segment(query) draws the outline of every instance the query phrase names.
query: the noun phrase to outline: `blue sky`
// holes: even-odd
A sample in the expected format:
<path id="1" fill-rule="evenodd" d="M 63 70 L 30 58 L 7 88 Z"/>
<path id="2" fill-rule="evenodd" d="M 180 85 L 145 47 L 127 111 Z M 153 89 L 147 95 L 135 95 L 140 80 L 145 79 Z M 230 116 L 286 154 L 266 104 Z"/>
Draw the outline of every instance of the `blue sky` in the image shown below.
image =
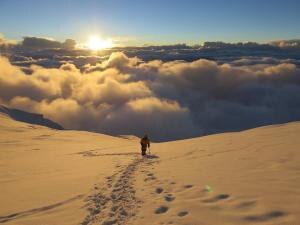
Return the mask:
<path id="1" fill-rule="evenodd" d="M 185 43 L 193 44 L 205 41 L 214 41 L 218 40 L 231 42 L 242 41 L 253 41 L 264 42 L 272 40 L 300 38 L 300 0 L 294 0 L 195 0 L 91 0 L 0 0 L 0 32 L 8 38 L 19 40 L 24 36 L 32 36 L 51 37 L 58 40 L 63 40 L 67 38 L 72 38 L 80 42 L 85 41 L 89 35 L 99 34 L 106 38 L 110 37 L 118 39 L 125 44 L 162 44 Z"/>

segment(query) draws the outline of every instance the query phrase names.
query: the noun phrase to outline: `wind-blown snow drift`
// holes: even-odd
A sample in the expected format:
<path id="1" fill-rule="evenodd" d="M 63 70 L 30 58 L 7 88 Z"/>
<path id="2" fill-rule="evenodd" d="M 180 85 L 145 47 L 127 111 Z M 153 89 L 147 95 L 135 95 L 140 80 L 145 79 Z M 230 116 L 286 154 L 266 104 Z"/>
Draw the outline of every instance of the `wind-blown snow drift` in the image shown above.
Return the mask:
<path id="1" fill-rule="evenodd" d="M 30 67 L 30 76 L 19 67 L 14 66 L 4 57 L 0 58 L 0 102 L 8 106 L 42 114 L 69 129 L 91 130 L 115 135 L 122 134 L 129 134 L 140 135 L 147 133 L 157 140 L 166 140 L 183 138 L 212 133 L 243 129 L 268 124 L 285 122 L 300 119 L 300 71 L 295 64 L 281 63 L 277 65 L 260 64 L 236 66 L 228 64 L 219 64 L 215 62 L 201 59 L 191 62 L 178 61 L 164 62 L 159 60 L 144 62 L 137 58 L 129 58 L 121 52 L 112 53 L 109 59 L 95 65 L 86 64 L 80 71 L 75 65 L 68 63 L 63 65 L 59 68 L 46 68 L 34 65 Z"/>

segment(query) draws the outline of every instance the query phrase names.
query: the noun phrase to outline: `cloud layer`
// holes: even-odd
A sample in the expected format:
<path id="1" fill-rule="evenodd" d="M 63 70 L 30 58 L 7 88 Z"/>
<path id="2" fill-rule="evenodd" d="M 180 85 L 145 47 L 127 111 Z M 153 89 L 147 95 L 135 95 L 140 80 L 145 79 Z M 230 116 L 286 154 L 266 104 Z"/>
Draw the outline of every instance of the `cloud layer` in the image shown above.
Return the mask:
<path id="1" fill-rule="evenodd" d="M 240 130 L 262 125 L 292 121 L 300 119 L 300 70 L 296 65 L 287 61 L 281 62 L 264 63 L 267 59 L 260 61 L 250 58 L 228 63 L 218 63 L 214 61 L 201 59 L 190 62 L 180 61 L 174 61 L 164 62 L 160 60 L 145 62 L 136 57 L 127 57 L 124 53 L 114 52 L 106 59 L 101 60 L 97 63 L 83 65 L 80 69 L 75 65 L 67 62 L 56 68 L 47 68 L 31 64 L 26 74 L 20 67 L 11 64 L 7 58 L 0 58 L 0 102 L 8 106 L 42 114 L 51 119 L 70 129 L 90 130 L 114 135 L 125 134 L 132 134 L 140 136 L 147 132 L 153 139 L 160 141 L 191 137 L 220 132 Z"/>
<path id="2" fill-rule="evenodd" d="M 61 42 L 49 39 L 37 37 L 24 37 L 22 42 L 20 45 L 20 47 L 24 48 L 35 49 L 74 49 L 76 45 L 76 41 L 71 39 L 67 39 L 63 42 Z"/>

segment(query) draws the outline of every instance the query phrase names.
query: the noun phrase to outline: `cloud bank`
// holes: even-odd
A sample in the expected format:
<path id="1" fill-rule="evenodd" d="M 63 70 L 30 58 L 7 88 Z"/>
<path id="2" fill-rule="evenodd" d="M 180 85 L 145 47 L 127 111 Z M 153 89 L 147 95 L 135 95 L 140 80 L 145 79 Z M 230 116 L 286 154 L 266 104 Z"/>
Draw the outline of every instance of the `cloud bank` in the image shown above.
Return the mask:
<path id="1" fill-rule="evenodd" d="M 168 61 L 156 60 L 145 62 L 136 57 L 129 57 L 120 52 L 114 52 L 108 58 L 92 64 L 86 64 L 79 69 L 75 64 L 67 62 L 56 68 L 47 68 L 36 65 L 31 65 L 27 73 L 20 67 L 14 65 L 6 58 L 0 57 L 0 102 L 10 107 L 40 113 L 69 129 L 88 130 L 115 135 L 126 134 L 132 134 L 140 136 L 147 132 L 154 140 L 160 141 L 185 138 L 220 132 L 241 130 L 262 125 L 292 121 L 300 119 L 300 70 L 295 64 L 288 62 L 277 62 L 267 63 L 255 61 L 251 64 L 251 59 L 229 63 L 219 63 L 215 61 L 201 59 L 190 62 L 182 61 Z"/>
<path id="2" fill-rule="evenodd" d="M 51 39 L 36 37 L 24 37 L 22 43 L 21 41 L 20 47 L 24 48 L 35 49 L 74 49 L 76 45 L 76 41 L 71 39 L 67 39 L 63 42 L 56 41 Z"/>
<path id="3" fill-rule="evenodd" d="M 300 46 L 300 39 L 295 39 L 293 40 L 288 40 L 274 41 L 270 43 L 271 45 L 276 46 L 282 48 L 298 48 L 299 50 Z"/>
<path id="4" fill-rule="evenodd" d="M 16 42 L 15 41 L 6 39 L 0 32 L 0 54 L 3 50 L 4 51 L 8 49 L 10 49 L 16 46 Z"/>

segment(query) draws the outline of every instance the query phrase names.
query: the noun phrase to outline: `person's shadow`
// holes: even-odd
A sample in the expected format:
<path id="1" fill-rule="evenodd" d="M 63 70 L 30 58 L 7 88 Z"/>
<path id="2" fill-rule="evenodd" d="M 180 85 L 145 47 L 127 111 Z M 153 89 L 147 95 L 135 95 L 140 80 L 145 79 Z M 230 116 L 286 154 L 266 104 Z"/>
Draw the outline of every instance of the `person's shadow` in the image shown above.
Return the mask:
<path id="1" fill-rule="evenodd" d="M 145 155 L 144 158 L 154 159 L 159 158 L 157 155 Z"/>

